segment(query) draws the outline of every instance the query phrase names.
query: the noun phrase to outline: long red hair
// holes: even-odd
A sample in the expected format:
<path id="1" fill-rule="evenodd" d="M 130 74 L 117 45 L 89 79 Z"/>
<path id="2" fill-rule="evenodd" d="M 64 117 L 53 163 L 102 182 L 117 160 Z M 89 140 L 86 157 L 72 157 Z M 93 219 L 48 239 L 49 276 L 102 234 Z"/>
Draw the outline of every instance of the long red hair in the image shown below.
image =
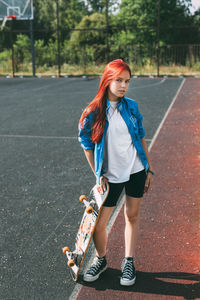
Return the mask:
<path id="1" fill-rule="evenodd" d="M 126 70 L 130 73 L 130 77 L 131 75 L 131 71 L 129 66 L 121 59 L 117 59 L 113 61 L 112 61 L 105 66 L 104 72 L 101 79 L 98 91 L 95 97 L 85 109 L 82 114 L 79 123 L 83 128 L 83 122 L 86 117 L 92 112 L 95 112 L 95 117 L 93 122 L 92 129 L 91 138 L 93 143 L 97 143 L 101 140 L 104 130 L 106 118 L 106 107 L 107 89 L 110 83 L 120 75 L 120 73 Z"/>

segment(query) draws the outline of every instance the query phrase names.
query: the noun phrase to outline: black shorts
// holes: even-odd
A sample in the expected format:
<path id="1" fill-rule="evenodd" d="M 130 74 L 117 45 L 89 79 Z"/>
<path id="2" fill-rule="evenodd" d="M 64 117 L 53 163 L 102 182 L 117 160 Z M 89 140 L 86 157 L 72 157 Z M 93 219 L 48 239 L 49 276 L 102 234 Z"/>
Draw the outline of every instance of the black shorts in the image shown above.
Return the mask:
<path id="1" fill-rule="evenodd" d="M 110 207 L 116 206 L 118 200 L 121 194 L 124 187 L 125 187 L 125 191 L 126 195 L 131 196 L 129 197 L 139 198 L 143 197 L 146 178 L 146 174 L 145 170 L 143 170 L 139 172 L 131 175 L 129 181 L 121 183 L 110 183 L 109 181 L 109 193 L 107 198 L 103 206 Z"/>

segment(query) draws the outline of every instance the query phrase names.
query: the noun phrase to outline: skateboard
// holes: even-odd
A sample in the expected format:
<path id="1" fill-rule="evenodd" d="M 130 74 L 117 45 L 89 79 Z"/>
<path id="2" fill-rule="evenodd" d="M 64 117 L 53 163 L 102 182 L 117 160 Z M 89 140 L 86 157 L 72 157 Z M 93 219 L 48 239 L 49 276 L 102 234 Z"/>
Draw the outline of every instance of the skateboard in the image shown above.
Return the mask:
<path id="1" fill-rule="evenodd" d="M 106 190 L 104 194 L 100 194 L 97 190 L 97 184 L 91 189 L 88 200 L 85 195 L 81 195 L 79 199 L 85 206 L 85 210 L 76 236 L 75 245 L 75 250 L 71 251 L 69 247 L 64 247 L 62 250 L 66 256 L 68 261 L 67 264 L 70 269 L 70 272 L 73 280 L 76 281 L 78 280 L 79 272 L 83 263 L 89 246 L 101 211 L 102 207 L 104 203 L 107 198 L 109 191 L 109 184 L 106 185 Z"/>

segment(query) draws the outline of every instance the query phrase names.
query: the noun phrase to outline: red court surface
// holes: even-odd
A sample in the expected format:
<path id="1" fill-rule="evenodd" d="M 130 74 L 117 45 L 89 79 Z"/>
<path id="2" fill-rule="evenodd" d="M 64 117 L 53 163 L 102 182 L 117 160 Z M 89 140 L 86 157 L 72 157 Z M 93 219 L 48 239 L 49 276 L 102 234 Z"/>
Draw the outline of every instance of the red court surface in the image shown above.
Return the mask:
<path id="1" fill-rule="evenodd" d="M 136 262 L 137 276 L 136 284 L 131 287 L 123 287 L 119 284 L 121 260 L 124 254 L 124 240 L 123 235 L 124 225 L 123 208 L 119 213 L 109 235 L 109 240 L 107 257 L 109 266 L 108 270 L 96 282 L 88 284 L 81 281 L 82 287 L 76 299 L 113 300 L 120 299 L 200 299 L 200 288 L 199 284 L 200 274 L 200 233 L 199 228 L 200 220 L 199 216 L 200 198 L 200 79 L 186 79 L 151 149 L 151 158 L 155 173 L 152 191 L 144 197 L 141 209 L 140 235 L 138 242 Z"/>

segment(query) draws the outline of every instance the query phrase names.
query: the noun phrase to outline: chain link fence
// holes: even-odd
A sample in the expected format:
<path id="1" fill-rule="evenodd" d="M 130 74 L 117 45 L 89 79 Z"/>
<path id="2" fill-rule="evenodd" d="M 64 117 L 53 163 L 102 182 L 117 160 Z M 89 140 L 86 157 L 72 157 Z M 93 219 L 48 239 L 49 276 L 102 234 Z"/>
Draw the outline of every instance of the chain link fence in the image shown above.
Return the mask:
<path id="1" fill-rule="evenodd" d="M 40 37 L 44 36 L 44 30 L 33 31 L 30 21 L 26 21 L 26 28 L 17 31 L 11 21 L 7 28 L 1 32 L 1 41 L 6 40 L 9 45 L 8 49 L 0 49 L 0 74 L 13 76 L 18 75 L 45 75 L 49 76 L 90 75 L 101 74 L 106 63 L 111 60 L 118 58 L 124 59 L 132 68 L 133 74 L 142 75 L 196 75 L 200 74 L 200 44 L 181 44 L 167 45 L 161 46 L 156 41 L 150 46 L 142 44 L 134 44 L 130 37 L 130 29 L 122 29 L 109 27 L 109 32 L 106 28 L 80 29 L 72 30 L 65 33 L 71 38 L 64 40 L 65 32 L 59 32 L 58 30 L 45 32 L 45 34 L 49 38 L 45 40 Z"/>

